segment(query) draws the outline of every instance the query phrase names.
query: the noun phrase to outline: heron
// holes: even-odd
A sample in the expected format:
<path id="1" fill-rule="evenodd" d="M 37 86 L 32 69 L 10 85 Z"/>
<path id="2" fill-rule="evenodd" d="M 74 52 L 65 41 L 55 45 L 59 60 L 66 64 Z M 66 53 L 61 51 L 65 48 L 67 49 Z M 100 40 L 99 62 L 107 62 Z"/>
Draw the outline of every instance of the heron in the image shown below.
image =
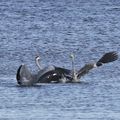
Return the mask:
<path id="1" fill-rule="evenodd" d="M 66 75 L 70 73 L 70 70 L 60 67 L 59 67 L 52 65 L 42 68 L 41 64 L 40 63 L 40 56 L 36 56 L 35 58 L 35 62 L 39 70 L 37 74 L 32 74 L 28 69 L 27 65 L 24 64 L 20 65 L 17 71 L 16 77 L 17 81 L 18 84 L 21 85 L 26 86 L 30 86 L 36 83 L 57 83 L 61 81 L 62 83 L 62 79 L 65 75 L 66 73 Z"/>
<path id="2" fill-rule="evenodd" d="M 113 51 L 112 52 L 108 52 L 103 55 L 97 62 L 93 63 L 89 63 L 84 65 L 81 69 L 77 70 L 76 71 L 75 64 L 75 56 L 76 55 L 72 54 L 70 56 L 72 63 L 72 69 L 70 70 L 62 67 L 58 67 L 53 65 L 42 68 L 41 64 L 40 63 L 40 56 L 37 56 L 35 59 L 36 64 L 39 69 L 38 73 L 37 74 L 33 74 L 29 71 L 27 66 L 23 64 L 22 66 L 21 64 L 19 68 L 18 68 L 16 76 L 17 82 L 19 85 L 23 85 L 27 86 L 36 84 L 37 83 L 67 83 L 71 82 L 72 83 L 80 82 L 80 78 L 88 73 L 94 68 L 97 68 L 107 63 L 113 62 L 114 61 L 118 59 L 118 55 L 117 52 Z"/>

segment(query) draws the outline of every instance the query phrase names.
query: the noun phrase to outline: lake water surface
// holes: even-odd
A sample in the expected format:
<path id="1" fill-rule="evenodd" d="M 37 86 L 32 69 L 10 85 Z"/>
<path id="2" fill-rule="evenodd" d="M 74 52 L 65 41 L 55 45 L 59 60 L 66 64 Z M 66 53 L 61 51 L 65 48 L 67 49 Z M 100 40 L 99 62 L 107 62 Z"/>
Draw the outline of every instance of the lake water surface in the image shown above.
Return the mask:
<path id="1" fill-rule="evenodd" d="M 120 59 L 114 62 L 93 70 L 87 75 L 81 79 L 81 83 L 77 84 L 46 84 L 40 85 L 40 84 L 30 87 L 21 87 L 17 85 L 16 78 L 16 72 L 18 68 L 22 63 L 26 64 L 33 73 L 39 71 L 35 64 L 35 56 L 39 53 L 41 57 L 41 62 L 42 66 L 53 65 L 59 66 L 71 69 L 71 62 L 69 57 L 70 53 L 75 53 L 75 64 L 77 69 L 79 69 L 87 63 L 96 61 L 106 52 L 117 51 L 119 55 L 120 47 L 120 0 L 48 0 L 1 0 L 0 3 L 0 120 L 8 120 L 6 119 L 14 120 L 77 120 L 119 120 L 120 118 Z"/>

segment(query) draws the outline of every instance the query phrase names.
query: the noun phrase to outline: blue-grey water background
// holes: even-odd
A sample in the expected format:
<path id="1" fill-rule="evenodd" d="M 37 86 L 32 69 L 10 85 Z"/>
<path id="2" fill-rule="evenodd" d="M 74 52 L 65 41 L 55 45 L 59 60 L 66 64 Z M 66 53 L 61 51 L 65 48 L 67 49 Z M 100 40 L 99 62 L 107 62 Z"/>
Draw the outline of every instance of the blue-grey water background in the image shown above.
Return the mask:
<path id="1" fill-rule="evenodd" d="M 32 73 L 36 73 L 38 69 L 35 64 L 35 56 L 39 53 L 41 57 L 41 63 L 43 67 L 49 65 L 56 65 L 71 69 L 71 62 L 69 57 L 70 53 L 75 53 L 75 64 L 77 69 L 81 68 L 86 63 L 97 61 L 105 52 L 117 51 L 119 55 L 120 47 L 120 0 L 0 0 L 0 120 L 4 120 L 8 119 L 13 120 L 58 120 L 77 120 L 81 119 L 88 120 L 120 120 L 120 67 L 119 60 L 109 64 L 105 65 L 101 68 L 92 70 L 89 74 L 82 78 L 80 84 L 54 84 L 38 85 L 31 87 L 18 87 L 16 80 L 16 72 L 20 64 L 24 63 L 28 66 Z"/>

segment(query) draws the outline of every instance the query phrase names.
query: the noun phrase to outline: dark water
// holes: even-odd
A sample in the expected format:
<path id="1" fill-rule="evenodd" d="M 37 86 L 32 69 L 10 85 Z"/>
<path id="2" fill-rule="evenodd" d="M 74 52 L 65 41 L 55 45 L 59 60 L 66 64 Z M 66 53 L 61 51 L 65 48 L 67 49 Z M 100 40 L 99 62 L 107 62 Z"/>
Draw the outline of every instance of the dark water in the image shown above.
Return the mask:
<path id="1" fill-rule="evenodd" d="M 71 65 L 69 54 L 73 52 L 76 56 L 76 68 L 78 69 L 82 67 L 85 63 L 97 61 L 105 52 L 117 51 L 119 55 L 120 47 L 120 0 L 48 0 L 1 0 L 0 3 L 0 119 L 3 120 L 9 119 L 16 120 L 54 120 L 77 120 L 81 119 L 88 120 L 120 120 L 120 68 L 119 60 L 92 71 L 82 79 L 80 84 L 57 84 L 36 85 L 32 87 L 20 87 L 17 85 L 15 76 L 18 66 L 23 63 L 27 64 L 29 68 L 32 72 L 38 72 L 34 59 L 37 53 L 39 53 L 42 59 L 41 64 L 45 66 L 53 64 L 59 66 L 63 66 L 70 69 Z"/>

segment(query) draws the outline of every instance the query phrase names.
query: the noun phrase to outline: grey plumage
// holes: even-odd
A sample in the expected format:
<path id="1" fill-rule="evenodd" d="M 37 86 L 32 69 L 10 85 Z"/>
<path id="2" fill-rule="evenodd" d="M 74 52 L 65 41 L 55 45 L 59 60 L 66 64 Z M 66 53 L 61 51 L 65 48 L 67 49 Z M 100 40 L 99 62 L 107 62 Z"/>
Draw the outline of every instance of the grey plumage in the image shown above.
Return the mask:
<path id="1" fill-rule="evenodd" d="M 79 79 L 86 74 L 89 73 L 90 70 L 93 69 L 95 64 L 87 64 L 79 70 L 77 74 L 77 78 Z"/>
<path id="2" fill-rule="evenodd" d="M 26 65 L 21 65 L 18 69 L 16 77 L 17 79 L 18 84 L 22 85 L 26 85 L 27 86 L 32 85 L 37 82 L 37 76 L 33 74 L 31 74 L 31 73 L 28 69 Z"/>

